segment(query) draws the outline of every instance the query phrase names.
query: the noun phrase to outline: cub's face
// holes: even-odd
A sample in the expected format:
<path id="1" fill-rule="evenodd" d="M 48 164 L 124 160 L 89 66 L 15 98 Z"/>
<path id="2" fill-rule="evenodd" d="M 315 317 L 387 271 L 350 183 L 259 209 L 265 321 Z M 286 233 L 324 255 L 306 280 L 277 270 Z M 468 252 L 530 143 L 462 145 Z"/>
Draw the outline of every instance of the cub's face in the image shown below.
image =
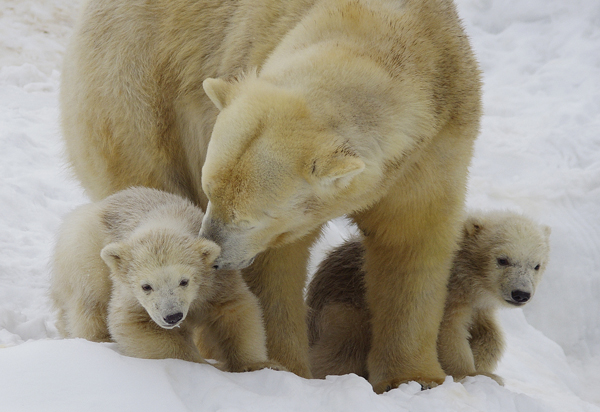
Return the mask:
<path id="1" fill-rule="evenodd" d="M 258 252 L 292 242 L 313 231 L 326 221 L 339 214 L 339 200 L 351 187 L 352 179 L 364 169 L 364 163 L 331 129 L 317 122 L 310 113 L 301 97 L 255 79 L 241 84 L 233 84 L 220 80 L 208 79 L 205 83 L 205 90 L 221 111 L 214 127 L 202 173 L 202 187 L 210 202 L 202 226 L 201 235 L 221 245 L 222 252 L 215 264 L 222 269 L 238 269 L 248 266 Z"/>
<path id="2" fill-rule="evenodd" d="M 101 256 L 111 269 L 113 280 L 127 287 L 156 324 L 165 329 L 171 329 L 181 324 L 185 319 L 192 304 L 205 299 L 211 291 L 213 283 L 212 274 L 212 264 L 221 249 L 215 243 L 206 240 L 164 232 L 152 232 L 126 242 L 113 243 L 106 246 L 101 252 Z"/>
<path id="3" fill-rule="evenodd" d="M 482 225 L 479 233 L 481 245 L 491 245 L 486 255 L 488 256 L 487 271 L 489 278 L 488 286 L 490 294 L 502 304 L 510 306 L 523 306 L 531 300 L 546 268 L 549 256 L 549 242 L 550 228 L 546 226 L 540 226 L 520 215 L 510 214 L 502 217 L 499 221 Z"/>
<path id="4" fill-rule="evenodd" d="M 528 250 L 518 250 L 512 246 L 498 249 L 494 253 L 495 258 L 490 263 L 493 272 L 495 272 L 496 285 L 502 303 L 514 306 L 520 306 L 524 305 L 530 301 L 534 294 L 537 286 L 545 270 L 547 261 L 547 256 L 539 254 L 531 248 Z"/>

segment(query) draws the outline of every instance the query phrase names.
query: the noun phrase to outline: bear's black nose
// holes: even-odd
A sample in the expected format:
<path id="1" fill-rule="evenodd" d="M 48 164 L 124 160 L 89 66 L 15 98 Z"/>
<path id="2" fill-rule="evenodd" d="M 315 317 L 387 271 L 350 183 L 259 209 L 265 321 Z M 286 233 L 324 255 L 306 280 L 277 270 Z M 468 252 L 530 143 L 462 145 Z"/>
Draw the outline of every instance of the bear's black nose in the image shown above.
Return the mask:
<path id="1" fill-rule="evenodd" d="M 511 292 L 511 296 L 514 301 L 518 303 L 523 303 L 527 302 L 530 298 L 531 297 L 531 293 L 524 291 L 519 290 L 515 290 Z"/>
<path id="2" fill-rule="evenodd" d="M 173 325 L 180 321 L 183 317 L 183 313 L 179 312 L 179 313 L 170 314 L 164 318 L 165 322 L 169 324 L 169 325 Z"/>

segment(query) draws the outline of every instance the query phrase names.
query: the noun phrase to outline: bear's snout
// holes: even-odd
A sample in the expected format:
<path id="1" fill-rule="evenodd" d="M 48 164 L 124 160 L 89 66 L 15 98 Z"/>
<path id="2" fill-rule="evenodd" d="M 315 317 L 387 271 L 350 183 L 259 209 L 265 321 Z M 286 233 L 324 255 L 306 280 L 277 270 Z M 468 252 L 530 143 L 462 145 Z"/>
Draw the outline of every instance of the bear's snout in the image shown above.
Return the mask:
<path id="1" fill-rule="evenodd" d="M 166 316 L 164 319 L 165 322 L 170 325 L 174 325 L 178 323 L 183 318 L 183 314 L 182 312 L 178 312 Z"/>
<path id="2" fill-rule="evenodd" d="M 517 304 L 525 304 L 531 297 L 531 293 L 526 291 L 518 290 L 513 290 L 511 293 L 511 297 L 513 301 Z"/>
<path id="3" fill-rule="evenodd" d="M 252 258 L 244 260 L 239 263 L 234 263 L 226 262 L 217 258 L 214 263 L 212 267 L 216 270 L 240 270 L 245 268 L 251 265 L 254 261 L 256 257 L 252 257 Z"/>

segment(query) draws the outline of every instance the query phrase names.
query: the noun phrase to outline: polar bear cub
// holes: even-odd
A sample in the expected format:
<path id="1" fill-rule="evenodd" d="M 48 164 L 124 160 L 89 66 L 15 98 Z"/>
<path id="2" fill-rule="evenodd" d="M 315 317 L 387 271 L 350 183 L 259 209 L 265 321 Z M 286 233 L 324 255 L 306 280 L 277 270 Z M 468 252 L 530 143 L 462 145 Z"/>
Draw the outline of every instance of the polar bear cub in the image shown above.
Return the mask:
<path id="1" fill-rule="evenodd" d="M 504 350 L 503 334 L 495 316 L 496 309 L 502 306 L 519 307 L 530 301 L 546 267 L 548 261 L 550 228 L 533 222 L 524 216 L 508 211 L 487 212 L 472 212 L 464 222 L 458 251 L 455 256 L 448 284 L 448 291 L 443 318 L 438 335 L 438 357 L 444 371 L 458 380 L 471 375 L 484 374 L 502 384 L 502 379 L 493 373 Z M 368 378 L 366 360 L 370 345 L 370 314 L 364 298 L 364 274 L 362 270 L 364 249 L 361 240 L 348 241 L 332 251 L 320 265 L 308 288 L 307 297 L 311 370 L 316 378 L 328 375 L 354 373 Z"/>
<path id="2" fill-rule="evenodd" d="M 252 370 L 274 365 L 267 360 L 266 341 L 261 312 L 256 297 L 249 291 L 238 271 L 214 271 L 213 262 L 220 252 L 219 245 L 198 236 L 204 213 L 187 200 L 175 195 L 153 189 L 137 187 L 119 192 L 99 202 L 81 206 L 66 218 L 56 244 L 51 285 L 51 299 L 58 313 L 57 327 L 62 337 L 79 337 L 94 341 L 115 341 L 123 354 L 144 358 L 177 358 L 201 363 L 205 362 L 194 341 L 201 328 L 203 342 L 212 342 L 224 370 L 235 371 Z"/>

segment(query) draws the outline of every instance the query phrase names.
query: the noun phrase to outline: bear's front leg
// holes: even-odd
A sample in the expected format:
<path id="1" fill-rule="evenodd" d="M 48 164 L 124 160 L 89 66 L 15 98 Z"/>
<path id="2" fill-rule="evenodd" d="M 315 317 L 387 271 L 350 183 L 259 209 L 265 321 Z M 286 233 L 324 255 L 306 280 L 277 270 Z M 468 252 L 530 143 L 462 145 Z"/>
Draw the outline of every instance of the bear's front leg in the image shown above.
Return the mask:
<path id="1" fill-rule="evenodd" d="M 372 315 L 372 344 L 368 359 L 369 379 L 377 393 L 382 393 L 409 381 L 418 381 L 425 389 L 443 383 L 445 375 L 437 359 L 436 343 L 441 317 L 445 292 L 443 275 L 436 272 L 444 269 L 410 267 L 404 262 L 382 255 L 380 249 L 371 252 L 367 249 L 365 266 L 366 272 L 367 301 Z"/>
<path id="2" fill-rule="evenodd" d="M 401 187 L 391 196 L 370 209 L 354 217 L 364 234 L 365 256 L 364 267 L 367 303 L 372 314 L 372 344 L 368 359 L 369 380 L 378 394 L 410 381 L 418 381 L 425 389 L 443 383 L 445 376 L 437 357 L 436 343 L 446 297 L 446 288 L 453 252 L 456 245 L 457 223 L 442 210 L 434 210 L 433 203 L 403 202 L 400 197 L 408 191 Z"/>
<path id="3" fill-rule="evenodd" d="M 244 270 L 244 278 L 252 291 L 259 299 L 263 312 L 265 323 L 268 353 L 270 358 L 280 363 L 288 370 L 302 377 L 310 378 L 311 374 L 308 360 L 308 342 L 305 318 L 306 312 L 303 295 L 306 279 L 307 266 L 310 253 L 309 249 L 320 231 L 313 233 L 294 243 L 269 250 L 259 255 L 252 266 Z"/>

